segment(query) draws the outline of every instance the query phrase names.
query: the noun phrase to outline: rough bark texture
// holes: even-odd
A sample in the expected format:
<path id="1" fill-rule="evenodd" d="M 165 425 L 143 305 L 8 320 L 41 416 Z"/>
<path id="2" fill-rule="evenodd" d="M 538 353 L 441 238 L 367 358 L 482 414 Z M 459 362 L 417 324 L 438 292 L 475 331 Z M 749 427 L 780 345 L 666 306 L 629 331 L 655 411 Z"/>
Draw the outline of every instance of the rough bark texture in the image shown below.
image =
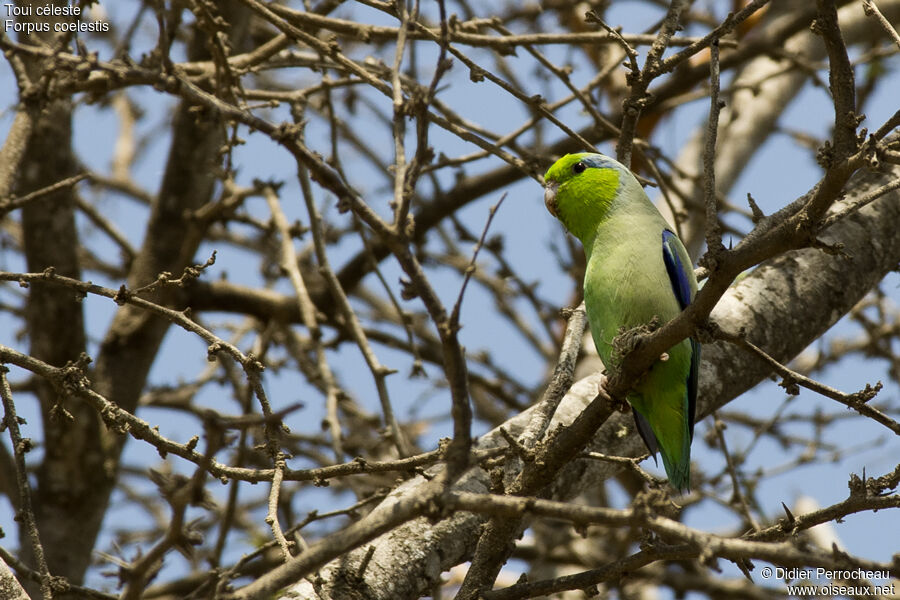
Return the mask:
<path id="1" fill-rule="evenodd" d="M 28 596 L 8 566 L 4 561 L 0 561 L 0 598 L 7 600 L 30 600 Z"/>

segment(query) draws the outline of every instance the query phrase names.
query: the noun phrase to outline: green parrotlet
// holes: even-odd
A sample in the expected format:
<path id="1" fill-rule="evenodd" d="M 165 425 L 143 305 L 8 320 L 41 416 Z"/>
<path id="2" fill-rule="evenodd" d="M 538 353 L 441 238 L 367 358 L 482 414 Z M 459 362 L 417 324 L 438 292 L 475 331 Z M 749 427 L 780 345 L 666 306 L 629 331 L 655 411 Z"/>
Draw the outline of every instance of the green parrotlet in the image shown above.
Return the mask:
<path id="1" fill-rule="evenodd" d="M 621 331 L 647 325 L 657 318 L 661 325 L 674 318 L 693 300 L 697 286 L 690 259 L 682 243 L 650 200 L 631 171 L 615 160 L 597 153 L 568 154 L 553 164 L 545 175 L 545 205 L 584 246 L 587 262 L 584 284 L 584 299 L 591 332 L 597 351 L 607 369 L 615 372 L 617 355 L 613 351 L 613 340 Z M 690 447 L 694 427 L 700 347 L 696 340 L 686 339 L 669 349 L 634 386 L 627 396 L 639 434 L 652 454 L 660 453 L 671 485 L 678 491 L 688 490 L 690 482 Z"/>

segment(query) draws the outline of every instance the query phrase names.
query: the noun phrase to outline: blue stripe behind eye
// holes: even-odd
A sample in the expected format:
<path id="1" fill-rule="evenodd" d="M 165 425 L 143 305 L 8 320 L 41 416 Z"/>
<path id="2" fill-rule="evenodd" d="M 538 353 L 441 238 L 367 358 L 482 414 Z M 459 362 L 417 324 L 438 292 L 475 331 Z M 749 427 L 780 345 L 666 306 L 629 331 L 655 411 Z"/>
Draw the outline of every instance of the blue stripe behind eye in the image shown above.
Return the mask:
<path id="1" fill-rule="evenodd" d="M 620 170 L 618 169 L 622 166 L 620 164 L 605 156 L 600 154 L 592 154 L 580 160 L 590 168 L 603 168 Z"/>
<path id="2" fill-rule="evenodd" d="M 663 257 L 669 279 L 674 293 L 682 310 L 691 302 L 691 291 L 685 265 L 682 262 L 677 249 L 679 241 L 676 235 L 672 232 L 668 230 L 663 230 L 662 235 L 662 245 Z"/>

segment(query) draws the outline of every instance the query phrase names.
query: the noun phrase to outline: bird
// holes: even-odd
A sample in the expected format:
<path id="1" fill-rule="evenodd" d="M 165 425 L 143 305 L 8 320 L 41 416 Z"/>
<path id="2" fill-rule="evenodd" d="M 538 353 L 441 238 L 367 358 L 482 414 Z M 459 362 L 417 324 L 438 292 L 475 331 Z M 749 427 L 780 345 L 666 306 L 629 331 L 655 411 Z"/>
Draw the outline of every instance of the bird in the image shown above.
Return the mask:
<path id="1" fill-rule="evenodd" d="M 544 176 L 546 208 L 583 244 L 587 263 L 584 281 L 584 301 L 591 334 L 598 353 L 608 371 L 615 371 L 621 353 L 614 351 L 613 342 L 620 333 L 657 322 L 663 324 L 673 319 L 691 303 L 698 288 L 689 256 L 682 242 L 648 197 L 634 174 L 620 162 L 599 153 L 578 153 L 564 155 L 551 166 Z M 661 356 L 627 393 L 626 400 L 631 407 L 637 430 L 654 459 L 659 451 L 671 486 L 680 493 L 690 489 L 690 449 L 695 421 L 700 344 L 687 337 Z"/>

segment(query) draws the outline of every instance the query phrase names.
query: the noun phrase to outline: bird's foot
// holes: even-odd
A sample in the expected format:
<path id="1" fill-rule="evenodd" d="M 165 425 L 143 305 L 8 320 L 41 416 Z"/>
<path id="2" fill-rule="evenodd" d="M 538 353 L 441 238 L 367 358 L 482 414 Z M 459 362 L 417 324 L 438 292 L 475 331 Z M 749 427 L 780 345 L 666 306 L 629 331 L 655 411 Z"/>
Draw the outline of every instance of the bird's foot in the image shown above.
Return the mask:
<path id="1" fill-rule="evenodd" d="M 612 410 L 624 413 L 630 413 L 631 407 L 627 400 L 623 398 L 609 396 L 604 389 L 602 384 L 598 384 L 598 395 L 604 395 L 608 396 Z"/>
<path id="2" fill-rule="evenodd" d="M 654 316 L 652 320 L 646 324 L 631 328 L 620 327 L 616 336 L 613 340 L 612 344 L 614 352 L 620 357 L 624 357 L 637 349 L 642 343 L 644 338 L 655 331 L 661 326 L 661 322 L 658 316 Z"/>

